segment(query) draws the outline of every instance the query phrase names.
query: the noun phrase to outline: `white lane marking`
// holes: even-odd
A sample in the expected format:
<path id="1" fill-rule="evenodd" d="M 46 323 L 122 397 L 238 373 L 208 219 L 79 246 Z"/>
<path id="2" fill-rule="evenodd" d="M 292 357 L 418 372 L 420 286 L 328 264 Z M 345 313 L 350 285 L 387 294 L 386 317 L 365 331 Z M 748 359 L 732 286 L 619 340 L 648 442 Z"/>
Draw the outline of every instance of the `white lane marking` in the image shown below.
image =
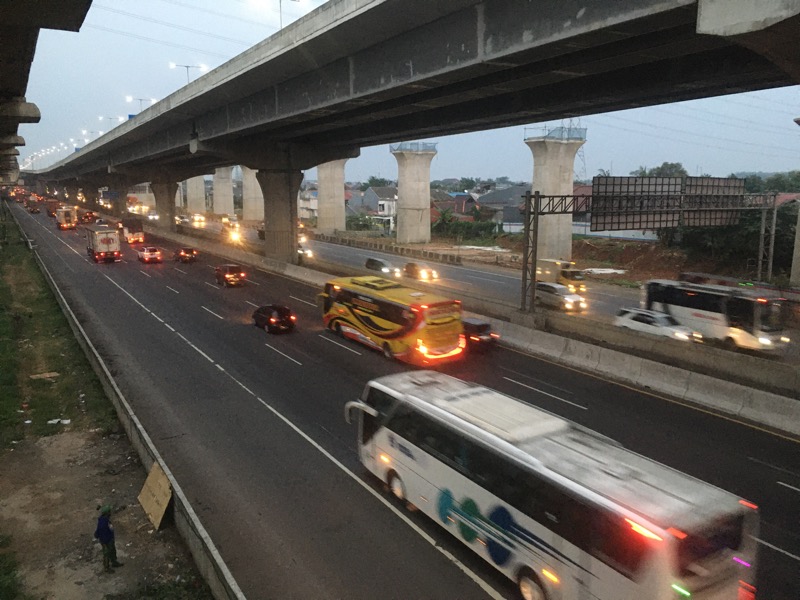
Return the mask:
<path id="1" fill-rule="evenodd" d="M 262 285 L 254 281 L 247 279 L 245 279 L 245 282 L 248 283 L 253 284 L 257 286 L 258 286 Z"/>
<path id="2" fill-rule="evenodd" d="M 251 302 L 250 301 L 246 301 L 244 302 L 256 308 L 259 308 L 259 305 Z"/>
<path id="3" fill-rule="evenodd" d="M 225 372 L 225 370 L 219 363 L 215 363 L 215 365 L 220 371 Z"/>
<path id="4" fill-rule="evenodd" d="M 294 362 L 298 365 L 302 366 L 302 363 L 287 355 L 276 348 L 270 345 L 265 343 L 265 346 L 280 354 L 286 358 Z"/>
<path id="5" fill-rule="evenodd" d="M 150 278 L 152 278 L 152 276 L 145 272 L 140 270 L 140 274 L 141 273 L 146 276 Z"/>
<path id="6" fill-rule="evenodd" d="M 588 407 L 577 404 L 565 399 L 528 385 L 507 377 L 502 377 L 506 380 L 536 392 L 547 396 L 560 401 L 571 405 L 584 410 L 588 410 Z"/>
<path id="7" fill-rule="evenodd" d="M 800 478 L 800 474 L 792 471 L 769 463 L 758 459 L 754 457 L 749 457 L 747 459 L 757 463 L 771 468 L 794 476 Z"/>
<path id="8" fill-rule="evenodd" d="M 800 493 L 800 488 L 796 487 L 780 481 L 777 481 L 777 484 L 783 486 L 799 493 Z"/>
<path id="9" fill-rule="evenodd" d="M 174 332 L 176 331 L 172 326 L 165 322 L 165 326 L 171 331 Z"/>
<path id="10" fill-rule="evenodd" d="M 534 381 L 539 384 L 547 386 L 548 388 L 557 390 L 566 394 L 571 394 L 572 392 L 565 388 L 560 387 L 543 380 L 537 378 L 532 376 L 506 367 L 500 366 L 500 369 L 518 376 Z"/>
<path id="11" fill-rule="evenodd" d="M 169 286 L 165 286 L 168 287 L 166 288 L 172 291 L 177 294 L 181 293 L 177 290 Z"/>
<path id="12" fill-rule="evenodd" d="M 157 320 L 162 323 L 164 323 L 166 322 L 154 313 L 151 312 L 151 315 Z"/>
<path id="13" fill-rule="evenodd" d="M 201 305 L 201 309 L 202 308 L 213 315 L 220 319 L 220 320 L 224 320 L 224 317 L 223 317 L 211 310 L 206 307 Z"/>
<path id="14" fill-rule="evenodd" d="M 361 355 L 361 353 L 340 343 L 325 336 L 321 334 L 317 335 L 324 340 L 334 344 L 349 351 L 358 355 Z"/>
<path id="15" fill-rule="evenodd" d="M 104 274 L 104 275 L 111 283 L 117 287 L 130 298 L 138 305 L 144 310 L 148 313 L 152 314 L 152 311 L 144 305 L 112 279 L 108 275 Z"/>
<path id="16" fill-rule="evenodd" d="M 216 289 L 217 289 L 218 286 L 214 284 L 212 284 L 208 282 L 204 282 L 205 284 L 210 286 Z"/>
<path id="17" fill-rule="evenodd" d="M 213 364 L 216 364 L 215 361 L 206 354 L 180 333 L 176 332 L 176 334 L 182 339 L 191 347 L 195 350 L 210 362 Z"/>
<path id="18" fill-rule="evenodd" d="M 184 274 L 188 274 L 188 272 L 176 267 L 172 267 L 175 268 L 173 269 Z"/>
<path id="19" fill-rule="evenodd" d="M 371 487 L 357 475 L 350 470 L 330 453 L 286 417 L 261 398 L 255 397 L 260 403 L 288 426 L 332 463 L 392 512 L 424 540 L 449 560 L 455 566 L 476 583 L 492 600 L 500 600 L 504 598 L 478 575 L 461 562 L 458 558 L 442 547 L 438 541 L 416 525 L 411 519 L 385 497 Z"/>
<path id="20" fill-rule="evenodd" d="M 308 305 L 316 307 L 316 304 L 300 298 L 295 297 L 290 295 L 289 297 L 293 299 L 304 303 Z"/>
<path id="21" fill-rule="evenodd" d="M 752 539 L 761 544 L 776 551 L 784 554 L 800 562 L 800 557 L 769 543 L 757 537 L 753 537 Z"/>

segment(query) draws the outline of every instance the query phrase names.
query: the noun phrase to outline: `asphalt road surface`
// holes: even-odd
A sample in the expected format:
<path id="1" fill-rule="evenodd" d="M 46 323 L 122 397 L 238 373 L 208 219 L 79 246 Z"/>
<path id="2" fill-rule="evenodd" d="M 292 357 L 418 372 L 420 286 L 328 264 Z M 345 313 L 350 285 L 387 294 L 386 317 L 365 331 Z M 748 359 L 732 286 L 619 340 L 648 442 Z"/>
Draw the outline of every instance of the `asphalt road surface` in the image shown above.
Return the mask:
<path id="1" fill-rule="evenodd" d="M 124 263 L 97 265 L 87 258 L 81 231 L 57 232 L 51 217 L 27 214 L 19 204 L 10 206 L 114 374 L 122 390 L 172 470 L 248 598 L 448 599 L 513 598 L 515 587 L 438 526 L 417 513 L 407 513 L 388 500 L 381 485 L 364 473 L 356 454 L 355 429 L 343 421 L 343 403 L 357 397 L 368 379 L 409 369 L 361 346 L 340 340 L 324 330 L 314 301 L 318 288 L 251 268 L 248 283 L 240 288 L 221 288 L 214 281 L 212 265 L 229 262 L 204 253 L 198 263 L 141 264 L 130 247 L 123 246 Z M 448 373 L 492 387 L 590 427 L 643 454 L 758 503 L 762 516 L 758 562 L 758 597 L 773 600 L 798 600 L 800 591 L 800 447 L 790 440 L 500 347 L 496 352 L 447 367 Z M 298 313 L 298 329 L 289 335 L 269 335 L 254 327 L 250 316 L 257 305 L 283 301 Z M 156 240 L 170 257 L 176 245 Z"/>

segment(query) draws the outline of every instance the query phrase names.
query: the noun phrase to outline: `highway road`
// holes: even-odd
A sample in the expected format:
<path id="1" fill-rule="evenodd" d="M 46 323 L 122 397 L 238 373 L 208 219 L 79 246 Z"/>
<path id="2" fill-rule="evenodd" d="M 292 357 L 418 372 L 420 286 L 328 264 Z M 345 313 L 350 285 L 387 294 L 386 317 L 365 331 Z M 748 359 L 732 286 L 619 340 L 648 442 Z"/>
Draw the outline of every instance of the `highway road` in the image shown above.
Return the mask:
<path id="1" fill-rule="evenodd" d="M 514 587 L 432 522 L 387 500 L 381 486 L 364 473 L 357 460 L 354 427 L 343 422 L 343 403 L 358 396 L 368 379 L 408 369 L 356 344 L 339 340 L 323 329 L 315 303 L 316 287 L 251 268 L 248 283 L 242 288 L 221 288 L 214 283 L 212 266 L 227 261 L 206 254 L 195 264 L 172 263 L 145 265 L 136 261 L 133 249 L 123 247 L 124 263 L 96 265 L 87 258 L 80 232 L 57 232 L 50 217 L 26 213 L 19 204 L 10 206 L 117 379 L 122 390 L 172 470 L 248 598 L 513 598 Z M 643 454 L 758 503 L 762 514 L 758 563 L 759 599 L 798 600 L 800 589 L 800 449 L 795 442 L 505 348 L 447 367 L 446 372 L 496 389 L 579 422 Z M 288 303 L 298 312 L 298 329 L 290 335 L 268 335 L 253 326 L 250 316 L 256 305 L 277 301 Z M 171 255 L 174 244 L 157 241 Z"/>
<path id="2" fill-rule="evenodd" d="M 431 263 L 441 276 L 433 285 L 437 288 L 496 300 L 513 307 L 519 307 L 521 298 L 521 272 L 488 265 L 451 265 Z M 309 239 L 304 246 L 312 250 L 315 258 L 327 262 L 362 269 L 368 257 L 376 257 L 384 259 L 400 268 L 407 262 L 425 262 L 414 259 L 396 255 Z M 589 281 L 586 296 L 590 307 L 587 314 L 604 316 L 609 318 L 617 313 L 622 306 L 639 306 L 639 290 L 604 285 Z M 224 227 L 216 221 L 209 221 L 200 226 L 195 224 L 190 227 L 217 237 Z M 252 244 L 258 244 L 257 230 L 250 227 L 242 227 L 240 231 L 245 241 Z M 313 260 L 303 264 L 313 267 Z"/>

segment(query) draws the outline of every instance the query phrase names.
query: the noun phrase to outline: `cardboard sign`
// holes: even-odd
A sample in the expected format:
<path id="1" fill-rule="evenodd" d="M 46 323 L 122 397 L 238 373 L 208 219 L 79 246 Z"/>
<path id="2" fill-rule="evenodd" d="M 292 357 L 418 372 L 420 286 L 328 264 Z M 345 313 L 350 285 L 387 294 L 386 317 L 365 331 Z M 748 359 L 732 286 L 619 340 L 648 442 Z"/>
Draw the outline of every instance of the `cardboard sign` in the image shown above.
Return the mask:
<path id="1" fill-rule="evenodd" d="M 158 462 L 154 462 L 142 489 L 138 497 L 138 500 L 153 525 L 158 530 L 168 507 L 172 494 L 171 486 L 167 477 Z"/>

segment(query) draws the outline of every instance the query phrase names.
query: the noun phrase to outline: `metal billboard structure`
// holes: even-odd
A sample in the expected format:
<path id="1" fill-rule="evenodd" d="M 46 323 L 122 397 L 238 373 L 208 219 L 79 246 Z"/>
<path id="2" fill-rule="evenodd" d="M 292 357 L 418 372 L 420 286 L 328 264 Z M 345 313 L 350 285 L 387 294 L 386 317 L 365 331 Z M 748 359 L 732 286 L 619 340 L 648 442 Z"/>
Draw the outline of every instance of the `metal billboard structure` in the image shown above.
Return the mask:
<path id="1" fill-rule="evenodd" d="M 775 194 L 745 194 L 745 180 L 733 178 L 685 177 L 594 177 L 591 196 L 542 196 L 538 191 L 524 195 L 524 231 L 523 274 L 521 292 L 521 312 L 534 312 L 535 282 L 539 216 L 557 214 L 590 215 L 590 231 L 649 230 L 680 227 L 711 227 L 737 225 L 742 211 L 761 210 L 761 230 L 757 274 L 757 280 L 761 279 L 763 271 L 771 280 L 777 210 Z"/>

